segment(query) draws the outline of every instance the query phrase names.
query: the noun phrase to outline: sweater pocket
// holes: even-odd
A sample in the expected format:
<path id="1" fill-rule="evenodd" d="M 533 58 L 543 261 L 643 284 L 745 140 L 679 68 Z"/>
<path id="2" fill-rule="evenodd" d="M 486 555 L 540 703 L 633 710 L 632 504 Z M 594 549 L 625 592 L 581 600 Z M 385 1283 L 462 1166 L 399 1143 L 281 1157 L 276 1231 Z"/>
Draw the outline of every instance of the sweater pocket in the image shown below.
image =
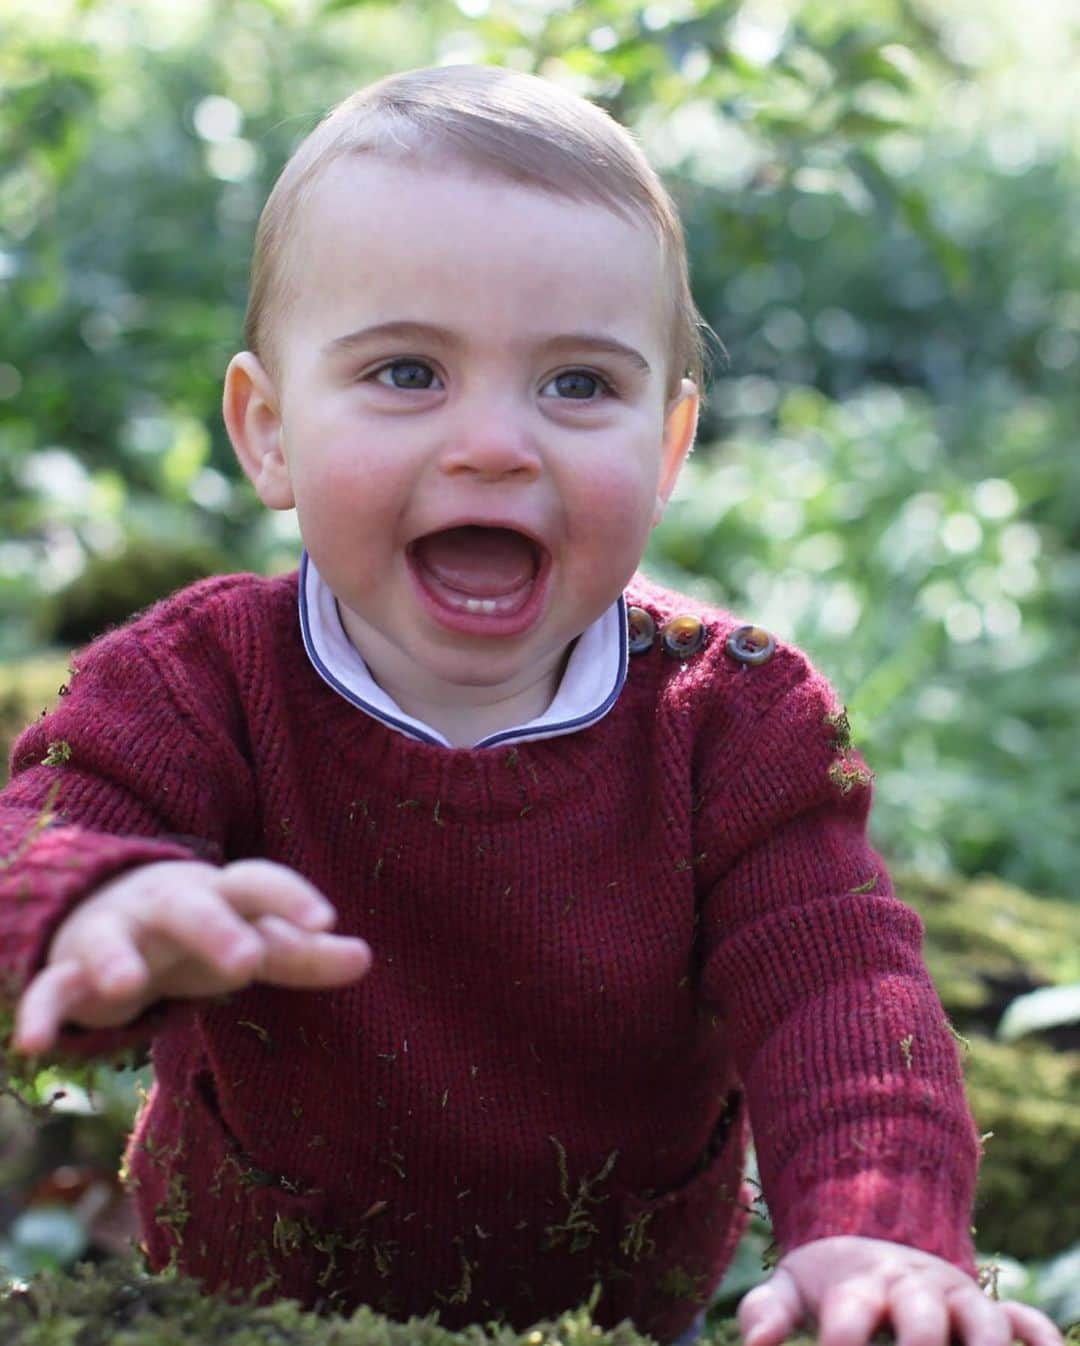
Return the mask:
<path id="1" fill-rule="evenodd" d="M 690 1177 L 676 1188 L 661 1193 L 625 1194 L 619 1200 L 619 1271 L 613 1282 L 611 1322 L 630 1317 L 639 1331 L 651 1334 L 661 1341 L 673 1339 L 686 1330 L 706 1307 L 732 1257 L 744 1227 L 753 1193 L 741 1180 L 747 1131 L 741 1094 L 734 1090 L 728 1097 L 706 1149 Z"/>
<path id="2" fill-rule="evenodd" d="M 347 1241 L 329 1228 L 326 1192 L 305 1186 L 287 1174 L 267 1171 L 243 1146 L 223 1116 L 212 1075 L 206 1070 L 195 1073 L 182 1095 L 172 1098 L 157 1093 L 148 1122 L 157 1136 L 175 1135 L 175 1144 L 153 1147 L 150 1163 L 138 1163 L 138 1197 L 150 1263 L 157 1268 L 172 1263 L 201 1280 L 207 1290 L 233 1288 L 249 1292 L 259 1287 L 274 1298 L 293 1297 L 310 1306 L 329 1298 L 331 1281 L 337 1281 Z M 182 1207 L 163 1219 L 162 1212 L 182 1198 Z"/>

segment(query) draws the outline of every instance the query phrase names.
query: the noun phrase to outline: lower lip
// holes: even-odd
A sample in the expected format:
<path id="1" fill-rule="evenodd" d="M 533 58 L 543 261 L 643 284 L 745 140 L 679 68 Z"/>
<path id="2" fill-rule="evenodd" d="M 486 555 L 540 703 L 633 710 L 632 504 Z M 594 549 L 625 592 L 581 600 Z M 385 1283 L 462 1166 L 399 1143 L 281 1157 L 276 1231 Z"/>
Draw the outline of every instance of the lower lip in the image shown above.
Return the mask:
<path id="1" fill-rule="evenodd" d="M 544 607 L 551 565 L 549 556 L 545 555 L 530 587 L 528 595 L 520 608 L 509 614 L 471 612 L 453 607 L 442 601 L 426 582 L 422 569 L 412 557 L 408 557 L 408 567 L 414 588 L 425 611 L 442 627 L 457 634 L 493 638 L 502 638 L 520 635 L 527 631 L 539 620 Z"/>

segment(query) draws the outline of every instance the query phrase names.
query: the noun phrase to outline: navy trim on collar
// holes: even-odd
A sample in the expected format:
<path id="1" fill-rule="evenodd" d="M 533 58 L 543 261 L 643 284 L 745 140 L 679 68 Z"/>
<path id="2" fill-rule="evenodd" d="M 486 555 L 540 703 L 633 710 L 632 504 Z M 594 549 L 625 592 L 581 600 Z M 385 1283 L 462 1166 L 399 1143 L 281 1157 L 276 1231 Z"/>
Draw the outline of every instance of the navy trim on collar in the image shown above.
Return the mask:
<path id="1" fill-rule="evenodd" d="M 443 737 L 421 722 L 411 719 L 406 720 L 379 706 L 374 705 L 353 689 L 332 669 L 319 645 L 309 603 L 308 585 L 326 585 L 305 549 L 300 560 L 298 599 L 300 625 L 304 648 L 314 669 L 329 686 L 351 704 L 377 720 L 415 740 L 453 750 Z M 488 736 L 471 746 L 475 749 L 497 747 L 504 744 L 560 736 L 587 727 L 603 718 L 614 705 L 626 680 L 628 665 L 628 628 L 625 597 L 621 594 L 616 601 L 618 643 L 618 665 L 615 678 L 606 694 L 593 708 L 569 719 L 510 728 Z M 368 679 L 370 675 L 359 652 L 349 646 Z"/>

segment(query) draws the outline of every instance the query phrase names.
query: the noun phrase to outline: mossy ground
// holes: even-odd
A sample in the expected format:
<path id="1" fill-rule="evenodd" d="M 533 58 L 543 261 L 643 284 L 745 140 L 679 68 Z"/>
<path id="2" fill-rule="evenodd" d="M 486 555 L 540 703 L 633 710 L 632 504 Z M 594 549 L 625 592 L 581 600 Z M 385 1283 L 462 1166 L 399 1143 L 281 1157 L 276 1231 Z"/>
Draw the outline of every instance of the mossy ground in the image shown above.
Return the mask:
<path id="1" fill-rule="evenodd" d="M 580 1307 L 552 1320 L 539 1322 L 520 1332 L 497 1324 L 476 1324 L 456 1334 L 438 1325 L 436 1316 L 397 1323 L 363 1306 L 348 1317 L 319 1315 L 301 1310 L 292 1300 L 265 1306 L 203 1293 L 195 1281 L 169 1275 L 147 1276 L 130 1262 L 119 1260 L 99 1269 L 83 1265 L 70 1275 L 42 1274 L 26 1287 L 0 1297 L 0 1340 L 6 1346 L 647 1346 L 651 1342 L 626 1321 L 608 1332 L 593 1323 L 589 1306 Z M 719 1318 L 707 1324 L 699 1346 L 738 1346 L 740 1339 L 734 1318 Z M 789 1346 L 814 1346 L 815 1336 L 801 1331 L 788 1338 Z M 881 1332 L 872 1339 L 871 1346 L 893 1346 L 893 1335 Z M 1067 1346 L 1080 1346 L 1079 1324 L 1067 1333 Z"/>
<path id="2" fill-rule="evenodd" d="M 263 1306 L 204 1294 L 196 1283 L 181 1277 L 144 1275 L 132 1264 L 120 1261 L 101 1268 L 80 1267 L 74 1275 L 42 1275 L 28 1287 L 0 1300 L 0 1340 L 7 1346 L 640 1346 L 649 1341 L 626 1322 L 607 1333 L 593 1323 L 588 1305 L 520 1331 L 495 1324 L 476 1325 L 455 1334 L 440 1326 L 434 1316 L 397 1323 L 363 1306 L 350 1316 L 321 1316 L 301 1310 L 292 1300 Z M 735 1346 L 739 1336 L 733 1320 L 726 1319 L 708 1327 L 702 1346 Z M 811 1338 L 802 1338 L 802 1346 L 810 1346 Z"/>

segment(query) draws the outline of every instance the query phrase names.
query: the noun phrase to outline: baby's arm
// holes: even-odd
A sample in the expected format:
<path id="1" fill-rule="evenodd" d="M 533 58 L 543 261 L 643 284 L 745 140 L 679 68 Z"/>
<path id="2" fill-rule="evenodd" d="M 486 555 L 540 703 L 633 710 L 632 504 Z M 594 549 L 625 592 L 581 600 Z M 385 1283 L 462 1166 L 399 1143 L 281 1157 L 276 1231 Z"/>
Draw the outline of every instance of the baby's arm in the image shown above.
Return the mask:
<path id="1" fill-rule="evenodd" d="M 1008 1346 L 1013 1338 L 1037 1346 L 1063 1346 L 1062 1334 L 1042 1312 L 1018 1302 L 990 1300 L 970 1277 L 944 1260 L 902 1244 L 858 1236 L 820 1238 L 785 1255 L 770 1278 L 745 1296 L 738 1309 L 738 1323 L 746 1346 L 777 1346 L 803 1322 L 815 1325 L 819 1346 L 863 1346 L 879 1326 L 891 1325 L 899 1346 L 946 1346 L 951 1337 L 972 1346 Z"/>
<path id="2" fill-rule="evenodd" d="M 866 838 L 871 777 L 851 743 L 847 723 L 828 686 L 791 652 L 781 652 L 737 687 L 753 706 L 725 707 L 723 750 L 710 755 L 698 798 L 706 954 L 701 987 L 730 1037 L 748 1100 L 764 1191 L 783 1256 L 773 1276 L 744 1299 L 738 1318 L 748 1346 L 775 1346 L 803 1322 L 815 1326 L 823 1346 L 860 1346 L 889 1321 L 903 1346 L 944 1346 L 952 1332 L 971 1346 L 1007 1346 L 1013 1334 L 1035 1346 L 1060 1346 L 1061 1337 L 1047 1318 L 1024 1305 L 993 1303 L 978 1288 L 969 1230 L 978 1136 L 965 1103 L 960 1066 L 946 1019 L 920 956 L 921 926 L 915 914 L 896 901 L 884 865 Z"/>
<path id="3" fill-rule="evenodd" d="M 31 981 L 18 1002 L 13 1046 L 27 1055 L 50 1049 L 64 1021 L 91 1028 L 111 1027 L 127 1023 L 153 1002 L 166 997 L 205 997 L 235 990 L 255 980 L 284 986 L 323 989 L 344 985 L 365 975 L 372 957 L 364 940 L 326 933 L 336 917 L 331 904 L 305 879 L 285 866 L 264 860 L 244 860 L 219 868 L 202 862 L 173 860 L 142 865 L 104 883 L 63 921 L 50 944 L 46 965 Z"/>
<path id="4" fill-rule="evenodd" d="M 243 588 L 240 579 L 204 582 L 149 611 L 129 626 L 112 630 L 76 655 L 77 669 L 55 708 L 24 731 L 13 747 L 11 781 L 0 793 L 0 1007 L 14 1003 L 43 970 L 62 924 L 113 881 L 167 861 L 193 863 L 258 855 L 265 841 L 236 663 L 244 653 L 242 639 L 229 644 L 229 596 Z M 140 1016 L 128 1027 L 64 1035 L 58 1046 L 65 1054 L 98 1056 L 143 1043 L 160 1021 Z M 29 997 L 29 1009 L 63 1000 L 60 1016 L 83 996 L 68 972 L 52 971 Z M 50 1034 L 39 1024 L 31 1036 L 37 1042 Z M 173 901 L 180 920 L 187 901 Z"/>

